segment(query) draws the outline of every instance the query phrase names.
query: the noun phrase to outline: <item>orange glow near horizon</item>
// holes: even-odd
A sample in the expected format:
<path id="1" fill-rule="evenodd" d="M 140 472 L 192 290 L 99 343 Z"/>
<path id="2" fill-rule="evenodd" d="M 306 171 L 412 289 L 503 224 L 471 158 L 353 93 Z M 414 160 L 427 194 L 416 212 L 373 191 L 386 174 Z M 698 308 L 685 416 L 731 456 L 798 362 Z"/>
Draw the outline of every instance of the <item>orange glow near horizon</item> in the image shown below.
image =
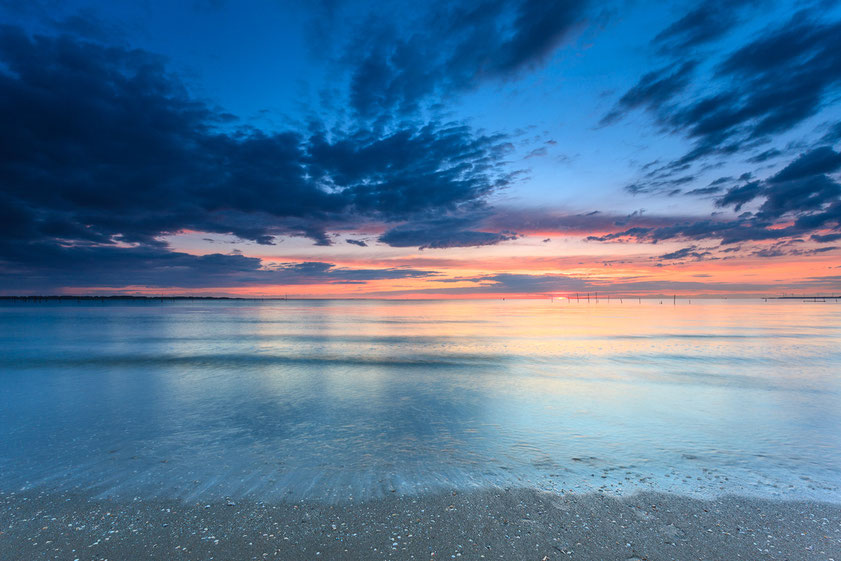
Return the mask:
<path id="1" fill-rule="evenodd" d="M 699 244 L 698 252 L 711 251 L 700 259 L 666 259 L 667 255 L 687 247 L 689 242 L 674 241 L 655 244 L 635 243 L 589 243 L 570 235 L 543 244 L 543 233 L 492 246 L 440 249 L 395 248 L 374 242 L 364 247 L 337 242 L 331 246 L 314 246 L 298 238 L 271 246 L 227 240 L 226 245 L 205 243 L 200 232 L 185 232 L 167 240 L 174 250 L 200 256 L 232 251 L 260 260 L 261 270 L 241 281 L 220 274 L 217 285 L 200 288 L 141 286 L 82 286 L 65 288 L 65 294 L 114 294 L 155 295 L 318 298 L 471 299 L 575 297 L 576 293 L 598 292 L 605 295 L 636 297 L 675 295 L 683 297 L 742 295 L 772 296 L 784 293 L 829 294 L 841 292 L 841 269 L 838 249 L 811 254 L 808 241 L 779 257 L 761 257 L 756 250 L 775 248 L 775 241 L 756 242 L 745 249 Z M 302 263 L 323 263 L 309 272 Z M 279 279 L 289 279 L 288 283 L 271 280 L 274 271 Z"/>
<path id="2" fill-rule="evenodd" d="M 711 295 L 777 295 L 784 292 L 839 292 L 836 261 L 822 254 L 818 257 L 801 258 L 797 262 L 756 259 L 699 262 L 660 267 L 653 263 L 641 262 L 605 267 L 597 263 L 582 263 L 570 268 L 551 267 L 540 258 L 523 258 L 521 264 L 513 263 L 507 258 L 498 263 L 482 262 L 488 268 L 477 268 L 475 263 L 466 263 L 460 268 L 449 262 L 447 267 L 429 268 L 437 273 L 429 277 L 373 280 L 352 283 L 319 279 L 306 284 L 262 284 L 197 288 L 129 286 L 125 287 L 80 287 L 83 294 L 112 293 L 144 295 L 189 295 L 257 297 L 324 298 L 360 298 L 477 299 L 555 297 L 575 297 L 575 293 L 596 292 L 633 297 L 651 295 L 674 294 L 680 296 Z M 511 277 L 521 275 L 544 282 L 539 290 L 517 290 L 503 285 L 496 275 Z M 400 260 L 375 263 L 336 263 L 337 267 L 351 271 L 361 269 L 371 271 L 396 269 Z M 804 278 L 813 279 L 813 286 L 809 290 L 799 287 Z M 579 290 L 564 287 L 564 281 L 583 283 Z M 662 282 L 675 283 L 670 288 L 645 288 Z M 558 289 L 553 289 L 553 283 L 557 280 Z M 67 293 L 80 293 L 68 288 Z"/>

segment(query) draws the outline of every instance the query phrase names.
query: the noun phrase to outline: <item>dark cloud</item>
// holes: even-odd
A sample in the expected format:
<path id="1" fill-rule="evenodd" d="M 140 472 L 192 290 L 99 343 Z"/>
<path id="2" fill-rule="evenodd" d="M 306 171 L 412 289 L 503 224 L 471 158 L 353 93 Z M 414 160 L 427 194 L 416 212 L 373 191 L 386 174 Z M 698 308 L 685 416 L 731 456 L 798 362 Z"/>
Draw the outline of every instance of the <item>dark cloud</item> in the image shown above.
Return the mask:
<path id="1" fill-rule="evenodd" d="M 808 220 L 809 215 L 824 214 L 841 201 L 841 185 L 825 174 L 841 169 L 841 153 L 837 153 L 830 147 L 819 147 L 801 155 L 779 172 L 763 182 L 756 181 L 732 188 L 722 197 L 715 202 L 719 207 L 733 205 L 737 211 L 745 204 L 759 198 L 765 198 L 756 215 L 762 219 L 776 219 L 788 214 Z M 830 213 L 822 224 L 832 218 Z"/>
<path id="2" fill-rule="evenodd" d="M 838 142 L 841 138 L 841 122 L 840 122 L 833 125 L 825 135 L 821 138 L 821 142 L 829 143 L 833 143 Z"/>
<path id="3" fill-rule="evenodd" d="M 798 216 L 823 210 L 828 204 L 839 201 L 841 194 L 841 185 L 824 175 L 815 175 L 808 177 L 779 182 L 769 180 L 762 194 L 766 197 L 757 214 L 762 218 L 780 218 L 787 214 Z"/>
<path id="4" fill-rule="evenodd" d="M 710 183 L 710 186 L 720 186 L 731 182 L 735 179 L 734 178 L 730 176 L 726 176 L 724 177 L 720 177 L 714 180 Z"/>
<path id="5" fill-rule="evenodd" d="M 685 195 L 696 196 L 703 196 L 715 194 L 719 193 L 723 188 L 719 186 L 708 186 L 710 187 L 699 188 L 693 189 L 684 193 Z"/>
<path id="6" fill-rule="evenodd" d="M 796 246 L 805 242 L 801 239 L 794 239 L 777 242 L 770 246 L 758 249 L 752 252 L 752 256 L 764 257 L 801 256 L 807 256 L 830 252 L 837 250 L 838 246 L 827 246 L 816 248 L 801 248 Z"/>
<path id="7" fill-rule="evenodd" d="M 778 157 L 784 154 L 782 151 L 776 148 L 772 148 L 764 151 L 749 158 L 747 161 L 753 163 L 762 163 Z"/>
<path id="8" fill-rule="evenodd" d="M 285 263 L 268 269 L 266 276 L 271 279 L 270 282 L 278 282 L 286 284 L 345 284 L 362 283 L 374 280 L 386 280 L 433 277 L 440 274 L 434 271 L 405 268 L 366 269 L 355 269 L 338 267 L 331 263 L 319 262 L 301 262 L 299 263 Z"/>
<path id="9" fill-rule="evenodd" d="M 829 234 L 823 235 L 815 234 L 811 236 L 811 239 L 819 243 L 826 243 L 841 240 L 841 232 L 836 234 Z"/>
<path id="10" fill-rule="evenodd" d="M 361 240 L 352 239 L 348 239 L 345 241 L 349 244 L 356 245 L 362 247 L 367 247 L 367 243 L 365 241 Z"/>
<path id="11" fill-rule="evenodd" d="M 661 192 L 664 188 L 661 184 L 701 159 L 713 156 L 722 157 L 756 150 L 781 133 L 789 131 L 832 103 L 841 87 L 841 21 L 826 21 L 820 8 L 799 12 L 788 21 L 763 31 L 722 59 L 704 79 L 705 84 L 688 84 L 688 77 L 683 70 L 694 55 L 693 41 L 711 37 L 721 17 L 731 22 L 736 13 L 729 2 L 707 2 L 661 34 L 658 41 L 682 38 L 669 49 L 672 63 L 643 76 L 637 84 L 625 93 L 605 120 L 611 123 L 634 109 L 644 109 L 653 115 L 659 127 L 667 133 L 682 136 L 693 142 L 693 147 L 682 157 L 647 171 L 645 178 L 634 184 L 634 192 Z M 748 160 L 758 164 L 782 154 L 778 148 L 767 148 Z M 690 28 L 699 31 L 699 35 L 683 33 Z M 683 96 L 684 92 L 693 90 L 693 97 Z M 831 132 L 826 135 L 826 141 L 833 142 Z"/>
<path id="12" fill-rule="evenodd" d="M 768 180 L 772 183 L 781 183 L 787 181 L 799 179 L 819 174 L 825 174 L 834 172 L 841 168 L 841 152 L 837 153 L 829 146 L 822 146 L 801 155 L 773 177 Z"/>
<path id="13" fill-rule="evenodd" d="M 596 211 L 574 214 L 539 208 L 518 209 L 510 208 L 502 209 L 498 208 L 481 220 L 479 224 L 485 230 L 516 232 L 523 234 L 541 234 L 551 232 L 557 232 L 565 234 L 588 234 L 594 232 L 607 232 L 631 225 L 642 228 L 651 228 L 672 225 L 675 221 L 688 220 L 688 218 L 676 216 L 660 216 L 648 215 L 642 210 L 637 210 L 629 214 L 621 215 Z"/>
<path id="14" fill-rule="evenodd" d="M 721 244 L 726 245 L 749 241 L 758 241 L 788 238 L 800 234 L 805 230 L 793 226 L 772 228 L 772 223 L 749 219 L 725 220 L 709 220 L 677 222 L 671 225 L 652 228 L 636 227 L 599 236 L 587 236 L 586 241 L 641 242 L 656 243 L 669 240 L 693 240 L 697 241 L 712 240 L 719 240 Z"/>
<path id="15" fill-rule="evenodd" d="M 762 194 L 764 189 L 761 183 L 757 181 L 753 181 L 740 186 L 730 188 L 724 196 L 716 200 L 716 206 L 722 207 L 729 206 L 733 206 L 738 212 L 743 205 L 753 200 Z"/>
<path id="16" fill-rule="evenodd" d="M 190 98 L 181 83 L 167 74 L 161 58 L 142 51 L 103 46 L 69 36 L 31 38 L 15 27 L 0 27 L 0 59 L 5 68 L 0 74 L 0 110 L 5 130 L 0 140 L 0 180 L 13 205 L 31 211 L 29 229 L 45 237 L 105 243 L 118 239 L 130 243 L 151 243 L 159 235 L 184 229 L 233 234 L 262 243 L 270 243 L 272 231 L 264 225 L 268 217 L 317 217 L 343 208 L 342 198 L 309 185 L 301 168 L 303 138 L 293 133 L 269 135 L 253 131 L 235 134 L 219 132 L 229 116 Z M 245 217 L 256 213 L 257 220 Z"/>
<path id="17" fill-rule="evenodd" d="M 214 254 L 198 256 L 151 247 L 122 248 L 110 246 L 87 246 L 67 247 L 46 243 L 34 243 L 26 244 L 10 243 L 0 245 L 4 275 L 0 275 L 0 288 L 7 290 L 50 290 L 58 286 L 67 288 L 96 286 L 107 287 L 141 286 L 158 287 L 174 286 L 195 288 L 238 285 L 256 280 L 260 277 L 260 260 L 239 255 Z"/>
<path id="18" fill-rule="evenodd" d="M 754 257 L 782 257 L 785 255 L 789 255 L 787 251 L 776 246 L 762 249 L 759 249 L 753 252 Z"/>
<path id="19" fill-rule="evenodd" d="M 542 147 L 536 148 L 530 151 L 523 159 L 529 159 L 537 157 L 542 157 L 548 155 L 548 149 L 544 146 Z"/>
<path id="20" fill-rule="evenodd" d="M 587 237 L 589 241 L 612 242 L 657 242 L 667 240 L 718 240 L 723 245 L 770 240 L 790 241 L 800 236 L 812 236 L 813 241 L 834 241 L 834 235 L 815 230 L 833 229 L 841 230 L 841 184 L 829 175 L 841 169 L 841 155 L 828 146 L 821 146 L 799 155 L 784 168 L 767 179 L 754 179 L 753 174 L 747 173 L 735 178 L 729 176 L 716 179 L 708 187 L 691 190 L 687 194 L 707 195 L 716 193 L 726 185 L 732 185 L 714 201 L 718 208 L 731 208 L 737 212 L 750 203 L 756 211 L 744 212 L 735 219 L 715 216 L 707 220 L 686 220 L 674 219 L 671 224 L 648 225 L 638 224 L 631 228 Z M 807 255 L 806 250 L 793 251 L 779 247 L 756 249 L 755 255 L 765 257 L 784 255 Z M 689 249 L 660 257 L 667 259 L 689 257 Z M 622 221 L 617 221 L 616 226 L 623 226 Z"/>
<path id="21" fill-rule="evenodd" d="M 153 247 L 124 248 L 109 246 L 85 246 L 65 247 L 48 243 L 13 244 L 0 245 L 0 253 L 5 257 L 0 263 L 10 274 L 0 275 L 0 289 L 8 291 L 50 291 L 60 286 L 69 289 L 81 289 L 91 287 L 119 287 L 181 288 L 185 289 L 261 285 L 346 284 L 372 280 L 433 277 L 438 274 L 433 271 L 405 268 L 367 269 L 349 269 L 321 262 L 286 263 L 270 267 L 263 266 L 260 259 L 236 254 L 212 254 L 199 256 Z"/>
<path id="22" fill-rule="evenodd" d="M 272 244 L 274 236 L 305 236 L 322 245 L 332 243 L 325 230 L 332 225 L 358 224 L 361 219 L 400 223 L 450 212 L 470 213 L 484 206 L 484 198 L 513 180 L 499 166 L 511 145 L 501 136 L 481 135 L 458 123 L 397 127 L 377 135 L 361 129 L 342 132 L 263 132 L 239 126 L 233 116 L 191 96 L 181 82 L 167 71 L 164 59 L 141 50 L 108 46 L 72 35 L 30 37 L 19 28 L 0 26 L 0 118 L 4 126 L 0 141 L 0 238 L 39 253 L 43 245 L 96 247 L 111 246 L 102 255 L 112 260 L 129 246 L 145 246 L 144 259 L 165 255 L 160 237 L 185 230 L 229 234 L 263 244 Z M 4 242 L 0 256 L 9 267 L 14 258 Z M 417 235 L 418 245 L 430 245 Z M 490 242 L 477 236 L 478 245 Z"/>
<path id="23" fill-rule="evenodd" d="M 829 227 L 831 227 L 837 230 L 841 227 L 841 200 L 836 199 L 817 212 L 800 216 L 795 220 L 795 226 L 802 229 L 807 230 Z"/>
<path id="24" fill-rule="evenodd" d="M 625 190 L 633 195 L 642 194 L 664 194 L 668 196 L 673 196 L 681 193 L 683 186 L 694 182 L 697 178 L 692 175 L 687 175 L 676 177 L 666 177 L 658 179 L 650 179 L 625 186 Z"/>
<path id="25" fill-rule="evenodd" d="M 395 112 L 405 114 L 415 112 L 424 100 L 433 94 L 440 96 L 474 87 L 485 80 L 504 80 L 543 63 L 584 19 L 587 2 L 583 0 L 486 0 L 479 2 L 438 2 L 423 16 L 406 24 L 409 29 L 399 29 L 392 25 L 376 21 L 370 24 L 350 46 L 347 58 L 353 66 L 350 89 L 350 104 L 361 117 L 375 119 L 390 118 Z"/>
<path id="26" fill-rule="evenodd" d="M 338 192 L 352 210 L 365 214 L 380 213 L 388 220 L 405 219 L 417 213 L 454 210 L 461 205 L 474 205 L 492 192 L 508 185 L 513 179 L 513 174 L 500 172 L 498 165 L 511 150 L 511 144 L 502 136 L 474 135 L 468 126 L 454 124 L 441 126 L 427 125 L 419 128 L 399 129 L 382 137 L 364 130 L 335 140 L 323 134 L 312 135 L 307 144 L 308 172 L 325 191 Z"/>
<path id="27" fill-rule="evenodd" d="M 492 245 L 518 238 L 518 234 L 510 231 L 494 232 L 484 231 L 476 229 L 481 217 L 441 217 L 400 225 L 389 230 L 380 236 L 379 241 L 394 247 L 418 247 L 422 249 L 438 249 Z"/>
<path id="28" fill-rule="evenodd" d="M 713 255 L 710 251 L 702 249 L 700 250 L 695 245 L 662 255 L 657 258 L 664 261 L 669 261 L 689 259 L 696 260 L 703 260 Z"/>
<path id="29" fill-rule="evenodd" d="M 740 22 L 742 10 L 746 7 L 759 4 L 758 0 L 703 0 L 693 9 L 671 24 L 657 35 L 653 41 L 664 52 L 674 51 L 681 52 L 718 39 L 723 36 Z"/>
<path id="30" fill-rule="evenodd" d="M 674 64 L 658 70 L 650 72 L 643 76 L 636 85 L 626 92 L 619 100 L 614 109 L 602 118 L 601 125 L 608 125 L 621 119 L 628 111 L 641 108 L 657 112 L 664 110 L 664 104 L 669 102 L 689 85 L 692 74 L 697 64 L 694 60 L 678 64 Z"/>
<path id="31" fill-rule="evenodd" d="M 557 231 L 573 233 L 603 232 L 586 236 L 586 241 L 621 243 L 655 243 L 678 240 L 695 241 L 716 241 L 725 246 L 751 242 L 774 240 L 784 241 L 814 234 L 812 241 L 835 241 L 833 234 L 825 232 L 827 228 L 841 230 L 841 185 L 827 174 L 841 169 L 839 153 L 828 147 L 819 147 L 795 157 L 789 165 L 767 179 L 754 179 L 751 173 L 717 178 L 706 187 L 687 192 L 694 195 L 720 195 L 715 200 L 716 206 L 740 211 L 747 204 L 755 204 L 755 211 L 745 212 L 734 218 L 719 212 L 706 219 L 690 216 L 656 216 L 637 211 L 625 217 L 603 213 L 594 215 L 565 215 L 533 210 L 528 212 L 506 211 L 497 213 L 486 220 L 487 224 L 501 230 L 506 229 L 523 233 Z M 663 255 L 662 259 L 707 258 L 712 256 L 690 254 L 698 248 L 691 248 Z"/>
<path id="32" fill-rule="evenodd" d="M 841 83 L 841 22 L 814 21 L 807 13 L 800 13 L 784 24 L 765 33 L 733 53 L 718 66 L 715 77 L 727 88 L 681 108 L 668 117 L 668 122 L 674 127 L 687 132 L 698 143 L 690 157 L 698 157 L 732 144 L 767 138 L 771 135 L 786 131 L 818 112 L 831 94 Z"/>
<path id="33" fill-rule="evenodd" d="M 622 231 L 605 234 L 600 236 L 592 235 L 586 238 L 587 241 L 597 241 L 601 242 L 614 241 L 637 241 L 646 240 L 651 232 L 656 229 L 647 227 L 634 227 Z"/>

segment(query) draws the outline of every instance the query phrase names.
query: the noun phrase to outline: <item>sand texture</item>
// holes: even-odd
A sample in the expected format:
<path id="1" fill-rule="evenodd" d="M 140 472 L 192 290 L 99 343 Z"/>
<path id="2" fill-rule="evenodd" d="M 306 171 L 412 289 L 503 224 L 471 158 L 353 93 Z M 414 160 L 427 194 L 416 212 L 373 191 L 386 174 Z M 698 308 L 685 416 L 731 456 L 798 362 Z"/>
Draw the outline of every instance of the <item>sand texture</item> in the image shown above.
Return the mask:
<path id="1" fill-rule="evenodd" d="M 27 560 L 56 559 L 72 561 L 153 559 L 160 560 L 468 559 L 545 560 L 567 559 L 608 561 L 655 560 L 841 560 L 841 504 L 777 501 L 730 496 L 708 501 L 658 493 L 645 493 L 619 498 L 596 494 L 553 494 L 525 489 L 497 489 L 418 496 L 398 495 L 362 503 L 327 504 L 312 502 L 272 504 L 230 501 L 190 505 L 177 501 L 117 501 L 87 498 L 83 495 L 29 492 L 0 494 L 0 560 Z"/>

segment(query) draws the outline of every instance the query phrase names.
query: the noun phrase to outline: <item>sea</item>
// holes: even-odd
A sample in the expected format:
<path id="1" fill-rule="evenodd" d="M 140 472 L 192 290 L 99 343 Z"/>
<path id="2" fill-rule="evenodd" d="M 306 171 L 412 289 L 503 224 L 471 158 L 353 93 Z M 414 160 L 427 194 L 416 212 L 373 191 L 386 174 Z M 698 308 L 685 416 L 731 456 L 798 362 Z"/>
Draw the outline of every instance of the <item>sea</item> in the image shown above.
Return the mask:
<path id="1" fill-rule="evenodd" d="M 138 499 L 293 501 L 364 501 L 395 493 L 408 495 L 451 490 L 528 487 L 556 493 L 600 493 L 622 495 L 651 490 L 703 497 L 734 494 L 773 498 L 841 502 L 841 303 L 832 300 L 593 299 L 587 300 L 209 300 L 0 302 L 0 491 L 77 491 L 91 497 Z"/>

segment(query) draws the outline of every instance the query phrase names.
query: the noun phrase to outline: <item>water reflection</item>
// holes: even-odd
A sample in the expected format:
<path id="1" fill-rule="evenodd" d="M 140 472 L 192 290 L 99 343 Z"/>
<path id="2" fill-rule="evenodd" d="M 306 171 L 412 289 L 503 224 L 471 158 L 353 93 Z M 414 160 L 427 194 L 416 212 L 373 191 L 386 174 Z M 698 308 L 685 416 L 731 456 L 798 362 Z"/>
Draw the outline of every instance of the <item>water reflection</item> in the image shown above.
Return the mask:
<path id="1" fill-rule="evenodd" d="M 732 492 L 840 500 L 841 428 L 841 306 L 791 302 L 697 302 L 666 306 L 655 303 L 562 303 L 545 301 L 413 302 L 288 302 L 215 302 L 4 305 L 0 315 L 0 433 L 0 486 L 9 489 L 31 486 L 77 487 L 108 495 L 201 498 L 250 495 L 266 500 L 307 497 L 339 500 L 456 486 L 515 485 L 622 493 L 649 487 L 696 494 Z"/>

